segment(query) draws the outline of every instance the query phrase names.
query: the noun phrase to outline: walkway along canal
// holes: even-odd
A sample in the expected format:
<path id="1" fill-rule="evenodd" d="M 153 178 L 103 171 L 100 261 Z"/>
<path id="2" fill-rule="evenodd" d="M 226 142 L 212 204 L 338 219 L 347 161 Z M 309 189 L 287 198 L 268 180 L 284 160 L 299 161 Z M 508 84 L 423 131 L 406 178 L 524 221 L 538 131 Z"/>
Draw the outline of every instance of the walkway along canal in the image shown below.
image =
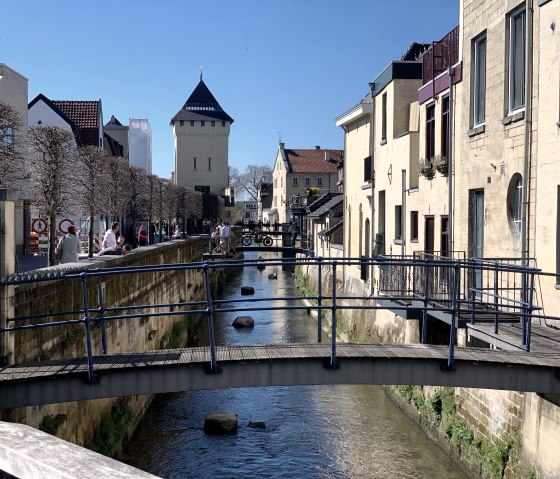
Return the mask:
<path id="1" fill-rule="evenodd" d="M 426 436 L 424 432 L 395 405 L 379 386 L 309 386 L 305 387 L 277 387 L 202 391 L 163 395 L 156 398 L 130 442 L 125 455 L 130 464 L 162 477 L 171 478 L 300 478 L 395 478 L 466 479 L 455 463 Z M 218 344 L 260 344 L 309 342 L 316 339 L 316 323 L 303 311 L 260 311 L 250 313 L 255 321 L 254 329 L 235 329 L 230 325 L 239 313 L 222 314 L 216 318 L 216 336 Z M 269 267 L 261 272 L 256 268 L 246 268 L 225 289 L 219 299 L 239 299 L 241 285 L 254 286 L 256 296 L 291 296 L 297 293 L 291 272 Z M 239 427 L 237 434 L 228 436 L 209 436 L 204 434 L 203 426 L 206 416 L 217 411 L 229 411 L 238 415 Z M 266 429 L 249 428 L 248 421 L 263 421 Z M 269 279 L 268 274 L 277 272 L 277 279 Z M 248 259 L 257 253 L 247 253 Z"/>

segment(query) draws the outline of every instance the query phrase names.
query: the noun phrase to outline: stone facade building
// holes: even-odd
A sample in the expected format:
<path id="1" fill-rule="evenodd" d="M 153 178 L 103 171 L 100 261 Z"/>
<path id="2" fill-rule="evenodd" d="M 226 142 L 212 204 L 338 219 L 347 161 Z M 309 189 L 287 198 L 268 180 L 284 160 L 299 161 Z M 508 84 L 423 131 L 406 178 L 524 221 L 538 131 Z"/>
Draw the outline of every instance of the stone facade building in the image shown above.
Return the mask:
<path id="1" fill-rule="evenodd" d="M 181 109 L 171 120 L 175 145 L 175 162 L 174 183 L 192 190 L 215 194 L 221 196 L 229 196 L 228 167 L 228 143 L 231 126 L 234 120 L 224 111 L 204 82 L 201 75 L 200 81 Z"/>

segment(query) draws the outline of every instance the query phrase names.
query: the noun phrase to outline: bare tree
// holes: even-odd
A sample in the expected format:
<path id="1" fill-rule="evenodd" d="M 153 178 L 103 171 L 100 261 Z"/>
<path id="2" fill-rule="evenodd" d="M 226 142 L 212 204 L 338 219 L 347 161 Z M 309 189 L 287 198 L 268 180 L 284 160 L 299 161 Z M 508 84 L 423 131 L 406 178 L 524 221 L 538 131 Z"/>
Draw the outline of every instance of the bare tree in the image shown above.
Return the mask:
<path id="1" fill-rule="evenodd" d="M 86 146 L 78 149 L 77 160 L 77 167 L 79 174 L 75 175 L 75 182 L 78 187 L 76 198 L 80 207 L 87 211 L 89 216 L 88 247 L 88 256 L 90 259 L 93 255 L 95 216 L 103 212 L 103 198 L 105 198 L 107 192 L 108 176 L 105 168 L 107 164 L 107 154 L 102 150 L 96 147 L 90 146 Z"/>
<path id="2" fill-rule="evenodd" d="M 107 185 L 104 204 L 104 208 L 105 214 L 113 220 L 124 216 L 130 199 L 130 182 L 128 161 L 124 158 L 120 157 L 107 157 L 105 169 L 107 173 Z"/>
<path id="3" fill-rule="evenodd" d="M 126 214 L 131 219 L 134 236 L 136 236 L 135 225 L 137 219 L 144 219 L 148 217 L 148 206 L 149 202 L 148 193 L 148 176 L 143 168 L 132 166 L 128 169 L 129 177 L 129 186 L 130 190 L 128 207 Z M 128 238 L 132 240 L 136 238 Z"/>
<path id="4" fill-rule="evenodd" d="M 149 225 L 149 242 L 151 245 L 154 241 L 154 236 L 152 228 L 153 227 L 153 223 L 157 213 L 156 210 L 156 193 L 158 190 L 158 180 L 159 178 L 155 175 L 150 174 L 147 178 L 147 198 L 148 200 L 147 205 Z"/>
<path id="5" fill-rule="evenodd" d="M 73 135 L 68 131 L 52 125 L 41 125 L 30 129 L 30 144 L 31 148 L 29 161 L 30 173 L 30 181 L 36 206 L 46 214 L 49 220 L 49 238 L 48 261 L 49 265 L 54 265 L 54 253 L 56 246 L 56 217 L 70 209 L 72 190 L 75 167 L 73 163 L 75 156 L 75 141 Z"/>
<path id="6" fill-rule="evenodd" d="M 22 128 L 22 122 L 20 114 L 15 108 L 8 104 L 0 101 L 0 187 L 13 187 L 15 182 L 22 180 L 27 172 L 22 168 L 23 160 L 25 156 L 24 130 Z"/>
<path id="7" fill-rule="evenodd" d="M 257 200 L 257 192 L 263 182 L 268 183 L 272 182 L 272 170 L 269 166 L 253 165 L 248 165 L 242 174 L 237 168 L 233 167 L 230 170 L 230 185 L 234 187 L 236 198 Z"/>

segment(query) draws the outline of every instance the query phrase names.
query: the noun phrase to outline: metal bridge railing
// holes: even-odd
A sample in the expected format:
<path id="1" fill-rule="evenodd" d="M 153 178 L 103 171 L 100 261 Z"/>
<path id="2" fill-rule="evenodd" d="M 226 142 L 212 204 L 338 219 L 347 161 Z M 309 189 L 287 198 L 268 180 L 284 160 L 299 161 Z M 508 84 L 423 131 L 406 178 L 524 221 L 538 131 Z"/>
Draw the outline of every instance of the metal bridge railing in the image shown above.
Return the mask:
<path id="1" fill-rule="evenodd" d="M 79 271 L 62 271 L 57 278 L 50 275 L 17 275 L 1 280 L 0 287 L 57 280 L 60 284 L 60 291 L 64 291 L 66 282 L 79 281 L 82 293 L 82 306 L 78 309 L 7 318 L 5 327 L 0 329 L 0 336 L 45 328 L 66 328 L 77 325 L 83 326 L 89 381 L 96 381 L 94 358 L 99 352 L 94 351 L 92 332 L 94 326 L 100 330 L 102 355 L 108 353 L 106 329 L 108 323 L 127 319 L 146 320 L 151 317 L 173 318 L 197 314 L 206 316 L 210 357 L 208 372 L 218 372 L 214 320 L 216 313 L 269 310 L 310 310 L 303 300 L 313 301 L 312 309 L 317 309 L 317 340 L 321 342 L 323 311 L 331 321 L 330 353 L 326 367 L 337 368 L 337 313 L 344 310 L 370 310 L 385 309 L 380 300 L 396 300 L 391 310 L 404 310 L 411 307 L 407 300 L 420 298 L 420 306 L 415 306 L 424 313 L 422 340 L 426 340 L 427 312 L 438 311 L 451 315 L 447 366 L 452 369 L 454 362 L 454 350 L 457 339 L 456 330 L 460 313 L 471 313 L 474 321 L 482 307 L 496 315 L 496 326 L 502 316 L 514 313 L 523 325 L 523 343 L 530 351 L 531 321 L 539 307 L 534 302 L 534 279 L 542 272 L 533 267 L 490 260 L 463 261 L 447 258 L 437 260 L 427 257 L 332 258 L 310 257 L 305 258 L 207 261 L 196 263 L 170 264 L 107 268 Z M 253 268 L 258 266 L 295 267 L 313 266 L 317 275 L 317 294 L 267 298 L 244 296 L 238 299 L 219 300 L 212 296 L 212 275 L 214 270 L 222 268 Z M 171 274 L 188 271 L 196 271 L 204 288 L 204 299 L 169 303 L 135 304 L 117 306 L 108 304 L 103 284 L 108 277 L 123 276 L 120 281 L 134 281 L 133 276 L 145 273 Z M 376 295 L 351 295 L 339 289 L 343 266 L 364 266 L 379 268 L 379 287 Z M 461 277 L 471 277 L 482 272 L 483 277 L 492 281 L 505 275 L 512 284 L 522 284 L 522 290 L 508 286 L 500 290 L 471 287 L 472 296 L 461 293 Z"/>

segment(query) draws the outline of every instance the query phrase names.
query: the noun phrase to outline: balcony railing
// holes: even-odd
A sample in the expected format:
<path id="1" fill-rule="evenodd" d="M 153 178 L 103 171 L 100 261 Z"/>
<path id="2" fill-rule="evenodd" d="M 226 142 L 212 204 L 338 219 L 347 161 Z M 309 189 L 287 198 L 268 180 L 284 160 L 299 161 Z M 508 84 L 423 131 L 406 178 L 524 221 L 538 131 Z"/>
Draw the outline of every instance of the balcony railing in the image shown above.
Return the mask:
<path id="1" fill-rule="evenodd" d="M 423 84 L 428 83 L 451 66 L 457 63 L 459 58 L 459 25 L 439 41 L 433 42 L 431 46 L 424 55 L 422 60 L 423 66 Z"/>

